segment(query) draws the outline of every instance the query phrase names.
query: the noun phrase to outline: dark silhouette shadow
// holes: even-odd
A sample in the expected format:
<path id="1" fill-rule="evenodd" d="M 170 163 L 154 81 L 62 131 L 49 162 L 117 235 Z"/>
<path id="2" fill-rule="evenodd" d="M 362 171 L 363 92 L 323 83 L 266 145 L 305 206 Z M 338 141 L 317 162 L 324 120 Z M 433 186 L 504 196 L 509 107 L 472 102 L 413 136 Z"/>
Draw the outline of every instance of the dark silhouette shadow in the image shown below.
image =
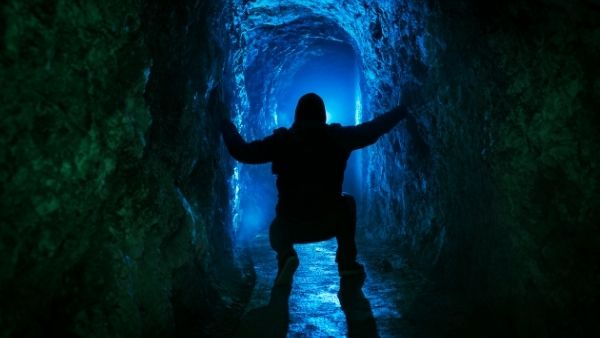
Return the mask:
<path id="1" fill-rule="evenodd" d="M 372 338 L 379 337 L 374 316 L 373 315 L 370 303 L 363 293 L 362 288 L 364 284 L 366 275 L 357 275 L 359 276 L 342 277 L 340 281 L 340 290 L 338 296 L 341 306 L 346 318 L 349 338 L 367 337 Z"/>
<path id="2" fill-rule="evenodd" d="M 251 310 L 242 317 L 240 326 L 235 335 L 238 338 L 285 338 L 288 332 L 289 322 L 289 299 L 291 291 L 291 286 L 274 286 L 271 291 L 271 296 L 268 304 Z M 365 280 L 365 274 L 356 276 L 344 277 L 340 278 L 340 289 L 338 293 L 338 297 L 347 322 L 348 338 L 360 338 L 364 337 L 373 338 L 379 337 L 375 320 L 370 303 L 362 291 Z"/>
<path id="3" fill-rule="evenodd" d="M 239 338 L 284 338 L 287 336 L 289 321 L 289 298 L 291 291 L 291 286 L 274 286 L 271 291 L 271 296 L 268 305 L 256 308 L 251 310 L 242 317 L 240 327 L 235 336 Z"/>

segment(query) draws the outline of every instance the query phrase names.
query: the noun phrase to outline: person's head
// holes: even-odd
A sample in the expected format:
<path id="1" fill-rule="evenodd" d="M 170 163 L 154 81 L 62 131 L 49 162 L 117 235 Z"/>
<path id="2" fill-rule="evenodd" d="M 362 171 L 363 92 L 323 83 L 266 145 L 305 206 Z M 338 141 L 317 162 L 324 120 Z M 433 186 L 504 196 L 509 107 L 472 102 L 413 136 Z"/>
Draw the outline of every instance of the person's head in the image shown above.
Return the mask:
<path id="1" fill-rule="evenodd" d="M 320 124 L 326 124 L 326 112 L 324 103 L 321 97 L 314 93 L 309 93 L 302 96 L 299 100 L 295 110 L 295 114 L 294 125 L 305 123 Z"/>

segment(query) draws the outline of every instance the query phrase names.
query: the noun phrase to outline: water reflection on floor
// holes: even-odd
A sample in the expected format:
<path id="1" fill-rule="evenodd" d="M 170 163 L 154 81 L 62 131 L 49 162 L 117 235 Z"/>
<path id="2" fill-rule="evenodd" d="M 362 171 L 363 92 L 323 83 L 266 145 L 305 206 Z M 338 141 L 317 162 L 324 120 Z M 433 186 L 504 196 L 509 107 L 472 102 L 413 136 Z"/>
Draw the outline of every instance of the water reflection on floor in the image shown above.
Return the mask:
<path id="1" fill-rule="evenodd" d="M 359 244 L 359 261 L 365 264 L 367 273 L 366 281 L 356 277 L 342 279 L 341 284 L 334 259 L 336 246 L 335 240 L 325 242 L 295 246 L 300 260 L 300 265 L 294 277 L 294 281 L 291 289 L 271 288 L 276 274 L 275 254 L 271 251 L 266 236 L 261 236 L 253 240 L 250 247 L 256 270 L 257 280 L 255 288 L 237 337 L 408 337 L 407 328 L 410 324 L 403 316 L 403 310 L 408 308 L 424 284 L 424 280 L 404 265 L 400 255 L 392 248 L 366 244 Z"/>

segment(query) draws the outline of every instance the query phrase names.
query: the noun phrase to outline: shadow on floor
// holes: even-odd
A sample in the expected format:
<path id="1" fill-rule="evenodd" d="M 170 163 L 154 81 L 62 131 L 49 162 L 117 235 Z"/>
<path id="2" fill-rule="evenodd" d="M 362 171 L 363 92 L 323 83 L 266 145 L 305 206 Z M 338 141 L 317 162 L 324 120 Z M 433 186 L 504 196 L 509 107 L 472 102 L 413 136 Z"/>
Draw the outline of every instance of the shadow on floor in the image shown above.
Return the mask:
<path id="1" fill-rule="evenodd" d="M 269 303 L 265 306 L 259 307 L 251 310 L 243 316 L 240 327 L 235 336 L 239 338 L 285 338 L 288 332 L 289 318 L 289 298 L 291 291 L 291 287 L 284 286 L 272 287 Z"/>
<path id="2" fill-rule="evenodd" d="M 271 288 L 271 296 L 268 304 L 251 310 L 242 318 L 240 327 L 236 333 L 235 337 L 242 338 L 285 338 L 288 332 L 289 320 L 289 297 L 291 293 L 291 287 L 280 286 Z M 365 296 L 362 290 L 365 280 L 365 276 L 341 277 L 338 296 L 342 309 L 345 314 L 349 338 L 369 337 L 374 338 L 379 336 L 370 303 Z"/>

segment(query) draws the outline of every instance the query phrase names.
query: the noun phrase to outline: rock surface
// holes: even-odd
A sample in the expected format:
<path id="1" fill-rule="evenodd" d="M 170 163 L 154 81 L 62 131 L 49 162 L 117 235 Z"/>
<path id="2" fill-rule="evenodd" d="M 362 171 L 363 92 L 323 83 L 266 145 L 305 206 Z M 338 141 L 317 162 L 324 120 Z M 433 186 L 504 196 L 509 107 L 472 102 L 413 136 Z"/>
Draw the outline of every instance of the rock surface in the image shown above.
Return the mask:
<path id="1" fill-rule="evenodd" d="M 0 240 L 0 288 L 1 336 L 121 336 L 126 337 L 192 335 L 209 335 L 223 330 L 250 290 L 252 275 L 244 271 L 232 244 L 227 180 L 228 162 L 220 160 L 224 155 L 218 132 L 219 116 L 207 114 L 208 79 L 219 75 L 215 70 L 224 61 L 211 37 L 210 16 L 220 8 L 200 1 L 187 1 L 176 6 L 168 3 L 123 1 L 10 1 L 2 3 L 1 77 L 3 84 L 1 99 L 2 120 L 0 133 L 2 196 Z"/>

